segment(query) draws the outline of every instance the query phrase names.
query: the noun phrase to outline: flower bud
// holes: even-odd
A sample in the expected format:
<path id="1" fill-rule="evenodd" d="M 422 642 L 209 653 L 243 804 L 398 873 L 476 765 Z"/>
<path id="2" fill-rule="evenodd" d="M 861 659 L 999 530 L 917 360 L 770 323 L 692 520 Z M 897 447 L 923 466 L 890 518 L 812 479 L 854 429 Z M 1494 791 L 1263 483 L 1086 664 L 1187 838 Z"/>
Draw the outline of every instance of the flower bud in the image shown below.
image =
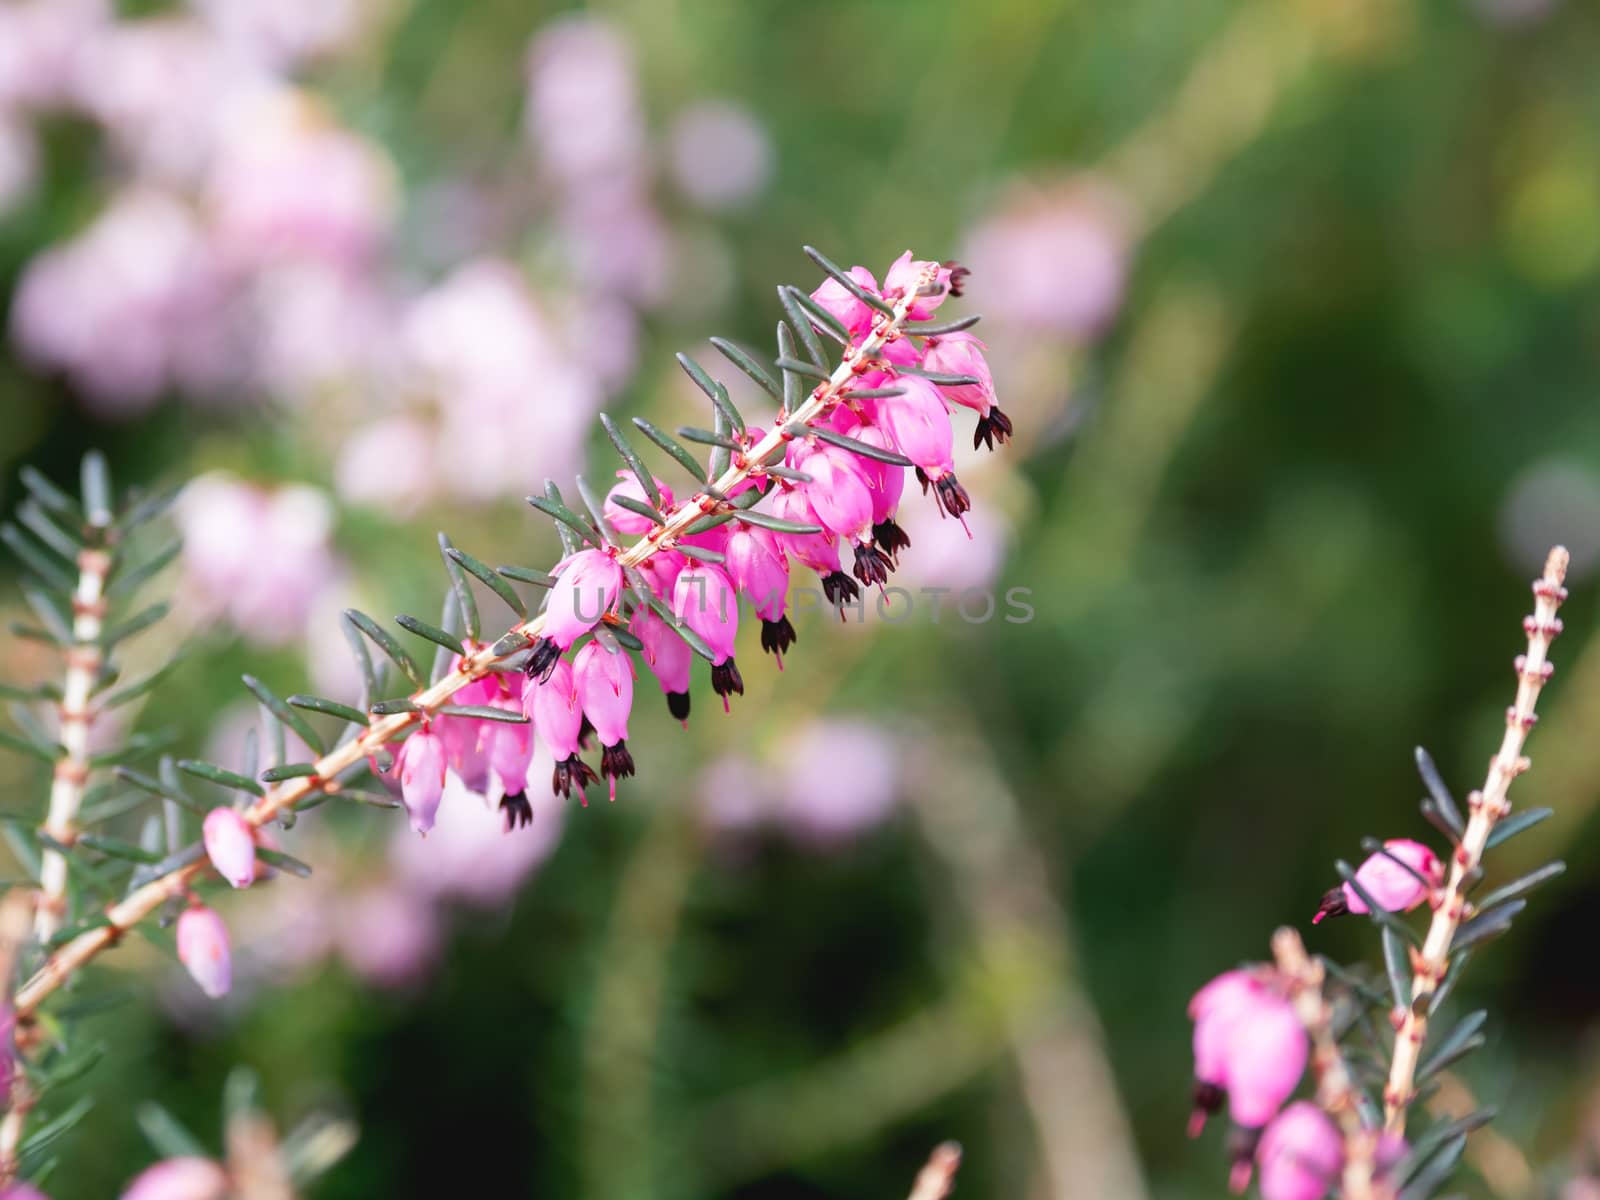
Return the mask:
<path id="1" fill-rule="evenodd" d="M 1343 1143 L 1338 1129 L 1321 1109 L 1308 1101 L 1299 1101 L 1286 1108 L 1266 1129 L 1258 1145 L 1256 1156 L 1260 1172 L 1260 1191 L 1262 1200 L 1323 1200 L 1337 1179 L 1343 1163 Z"/>
<path id="2" fill-rule="evenodd" d="M 811 299 L 841 322 L 854 339 L 870 330 L 873 319 L 873 309 L 855 296 L 840 283 L 830 276 L 811 294 Z M 872 294 L 877 294 L 877 283 L 870 271 L 858 265 L 851 268 L 848 273 L 853 281 Z"/>
<path id="3" fill-rule="evenodd" d="M 446 748 L 441 735 L 425 728 L 412 734 L 402 745 L 396 755 L 396 764 L 399 771 L 402 800 L 407 810 L 413 831 L 425 835 L 433 826 L 443 792 L 446 765 Z"/>
<path id="4" fill-rule="evenodd" d="M 221 876 L 235 888 L 246 888 L 255 878 L 255 841 L 253 829 L 239 812 L 229 807 L 217 807 L 207 814 L 202 827 L 204 847 L 213 865 Z"/>
<path id="5" fill-rule="evenodd" d="M 227 994 L 231 986 L 231 952 L 227 928 L 219 915 L 213 909 L 197 904 L 185 910 L 179 917 L 176 926 L 176 944 L 180 960 L 204 993 L 214 999 Z"/>

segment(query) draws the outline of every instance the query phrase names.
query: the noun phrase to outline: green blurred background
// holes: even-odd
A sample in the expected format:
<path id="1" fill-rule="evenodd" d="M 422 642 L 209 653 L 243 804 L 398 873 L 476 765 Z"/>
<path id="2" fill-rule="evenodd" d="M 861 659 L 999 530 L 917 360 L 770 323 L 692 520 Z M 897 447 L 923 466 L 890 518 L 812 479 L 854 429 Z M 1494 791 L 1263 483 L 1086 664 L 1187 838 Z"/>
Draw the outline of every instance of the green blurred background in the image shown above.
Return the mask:
<path id="1" fill-rule="evenodd" d="M 94 972 L 95 987 L 136 986 L 139 999 L 91 1027 L 113 1047 L 91 1082 L 100 1102 L 51 1187 L 58 1199 L 108 1195 L 148 1160 L 131 1109 L 151 1095 L 214 1138 L 222 1079 L 233 1062 L 253 1064 L 283 1121 L 319 1106 L 353 1116 L 363 1136 L 316 1195 L 848 1198 L 900 1195 L 935 1141 L 962 1141 L 964 1196 L 1218 1196 L 1226 1173 L 1218 1133 L 1188 1143 L 1188 995 L 1219 969 L 1264 954 L 1275 924 L 1306 921 L 1363 835 L 1424 837 L 1411 747 L 1426 743 L 1460 794 L 1476 784 L 1511 696 L 1528 580 L 1554 539 L 1574 548 L 1573 598 L 1520 800 L 1558 810 L 1492 865 L 1505 873 L 1563 856 L 1573 870 L 1535 899 L 1514 936 L 1477 957 L 1455 1007 L 1490 1007 L 1489 1046 L 1460 1069 L 1461 1084 L 1505 1114 L 1469 1154 L 1468 1195 L 1534 1198 L 1591 1166 L 1597 1138 L 1595 821 L 1600 669 L 1591 573 L 1600 559 L 1600 141 L 1600 11 L 1577 0 L 1271 0 L 1224 2 L 621 0 L 582 7 L 497 0 L 394 0 L 360 16 L 347 38 L 269 67 L 391 164 L 393 213 L 339 271 L 372 298 L 371 338 L 416 325 L 414 298 L 475 258 L 511 264 L 561 337 L 552 354 L 614 412 L 675 424 L 702 419 L 670 356 L 716 332 L 763 347 L 779 314 L 772 284 L 817 282 L 801 244 L 880 270 L 905 248 L 974 265 L 962 311 L 980 311 L 1016 444 L 961 471 L 980 504 L 969 582 L 1032 589 L 1033 621 L 836 625 L 810 616 L 781 678 L 745 647 L 750 695 L 725 718 L 701 680 L 686 734 L 642 679 L 632 738 L 642 771 L 616 801 L 565 812 L 558 842 L 522 887 L 486 906 L 360 910 L 389 872 L 390 814 L 322 810 L 301 833 L 317 872 L 289 930 L 262 895 L 223 902 L 243 956 L 255 930 L 315 943 L 344 921 L 358 944 L 407 921 L 441 925 L 438 947 L 389 979 L 334 952 L 258 969 L 234 1002 L 208 1009 L 148 947 L 128 946 Z M 185 611 L 141 653 L 200 650 L 138 718 L 201 750 L 253 671 L 284 694 L 338 679 L 337 603 L 432 616 L 440 599 L 435 530 L 491 561 L 547 565 L 559 548 L 519 497 L 580 467 L 583 443 L 553 458 L 532 432 L 449 424 L 450 382 L 417 371 L 415 347 L 334 372 L 240 367 L 267 335 L 253 294 L 272 257 L 228 272 L 224 369 L 199 384 L 168 370 L 132 399 L 84 380 L 124 323 L 114 309 L 71 363 L 31 348 L 16 309 L 0 366 L 0 453 L 9 483 L 25 461 L 66 482 L 85 448 L 104 448 L 121 483 L 158 484 L 219 470 L 262 490 L 306 483 L 327 498 L 330 535 L 305 586 L 336 578 L 333 598 L 271 638 L 231 611 Z M 115 146 L 104 119 L 58 97 L 15 103 L 34 161 L 0 225 L 0 294 L 16 298 L 44 252 L 79 235 L 130 181 L 161 188 L 210 221 L 221 186 L 204 165 L 165 169 Z M 625 183 L 565 175 L 524 107 L 529 67 L 591 52 L 574 28 L 610 46 L 547 121 L 617 104 L 638 124 Z M 882 815 L 818 837 L 772 816 L 768 787 L 849 791 L 818 717 L 873 731 Z M 458 457 L 408 476 L 384 448 L 360 471 L 341 456 L 364 428 L 402 411 Z M 439 482 L 506 439 L 513 453 L 491 495 Z M 1371 928 L 1350 920 L 1308 934 L 1313 950 L 1374 961 Z M 43 780 L 7 761 L 8 808 L 43 807 Z M 36 647 L 8 639 L 6 675 L 31 683 L 50 668 Z M 201 21 L 178 8 L 139 3 L 123 21 Z M 261 543 L 246 575 L 279 572 L 281 549 Z M 643 282 L 583 260 L 609 249 Z M 554 403 L 536 376 L 518 402 Z M 601 69 L 619 46 L 628 85 Z M 336 187 L 307 167 L 310 195 Z"/>

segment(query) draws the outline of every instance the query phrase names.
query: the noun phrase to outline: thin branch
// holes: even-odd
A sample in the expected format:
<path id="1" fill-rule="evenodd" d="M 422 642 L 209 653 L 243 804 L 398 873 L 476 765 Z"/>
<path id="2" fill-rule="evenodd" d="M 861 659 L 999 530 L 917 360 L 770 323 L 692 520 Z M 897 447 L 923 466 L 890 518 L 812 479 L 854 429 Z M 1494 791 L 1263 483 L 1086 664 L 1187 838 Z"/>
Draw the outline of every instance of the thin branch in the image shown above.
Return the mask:
<path id="1" fill-rule="evenodd" d="M 918 1174 L 908 1200 L 945 1200 L 952 1191 L 956 1174 L 961 1162 L 962 1152 L 960 1145 L 952 1141 L 947 1141 L 935 1147 L 925 1165 Z"/>
<path id="2" fill-rule="evenodd" d="M 73 617 L 72 641 L 65 651 L 66 670 L 60 707 L 59 741 L 65 752 L 55 765 L 44 833 L 61 846 L 72 846 L 77 836 L 76 822 L 89 773 L 90 733 L 94 715 L 89 700 L 104 663 L 101 638 L 106 610 L 105 587 L 113 559 L 104 547 L 107 525 L 91 524 L 86 529 L 88 543 L 78 555 L 78 578 L 72 600 Z M 59 850 L 47 847 L 41 856 L 41 896 L 34 918 L 35 935 L 43 942 L 53 937 L 66 918 L 67 859 Z M 94 514 L 92 521 L 109 514 Z"/>
<path id="3" fill-rule="evenodd" d="M 1393 1057 L 1384 1096 L 1387 1132 L 1404 1133 L 1407 1109 L 1415 1094 L 1415 1075 L 1427 1033 L 1429 1001 L 1447 971 L 1451 944 L 1469 908 L 1466 896 L 1468 879 L 1476 874 L 1493 827 L 1512 811 L 1507 795 L 1511 782 L 1531 765 L 1522 752 L 1527 736 L 1537 719 L 1535 709 L 1541 690 L 1555 669 L 1546 656 L 1563 626 L 1556 614 L 1567 595 L 1564 584 L 1569 558 L 1566 548 L 1558 546 L 1550 550 L 1542 577 L 1531 585 L 1536 598 L 1535 613 L 1523 622 L 1528 639 L 1527 653 L 1515 660 L 1519 683 L 1515 703 L 1507 710 L 1505 731 L 1500 748 L 1491 761 L 1483 790 L 1469 796 L 1470 815 L 1465 833 L 1453 857 L 1449 879 L 1435 910 L 1422 951 L 1413 953 L 1412 1001 L 1397 1030 Z"/>
<path id="4" fill-rule="evenodd" d="M 897 336 L 911 306 L 919 300 L 919 288 L 911 286 L 861 343 L 846 348 L 839 366 L 791 413 L 779 412 L 770 431 L 758 443 L 733 458 L 730 466 L 709 487 L 677 505 L 663 523 L 616 557 L 622 567 L 636 567 L 658 552 L 673 547 L 687 530 L 705 515 L 719 511 L 722 501 L 740 482 L 763 471 L 762 464 L 792 439 L 783 429 L 796 424 L 809 424 L 829 412 L 861 371 L 866 370 L 884 344 Z M 243 814 L 252 826 L 261 827 L 316 793 L 337 791 L 336 777 L 435 712 L 459 689 L 487 674 L 527 644 L 519 640 L 517 649 L 498 655 L 490 645 L 463 656 L 456 669 L 410 698 L 416 709 L 375 719 L 364 733 L 314 763 L 315 774 L 273 786 Z M 105 923 L 72 939 L 55 952 L 16 995 L 17 1019 L 27 1019 L 41 1003 L 86 963 L 116 943 L 124 933 L 171 898 L 182 895 L 207 864 L 202 860 L 153 880 L 106 910 Z M 531 640 L 538 637 L 545 622 L 542 613 L 510 630 Z M 935 268 L 929 267 L 921 284 L 932 285 Z"/>
<path id="5" fill-rule="evenodd" d="M 20 956 L 29 939 L 29 930 L 36 917 L 37 894 L 30 889 L 13 887 L 0 902 L 0 985 L 10 991 Z M 0 1190 L 7 1189 L 15 1180 L 18 1164 L 18 1155 L 28 1116 L 34 1105 L 34 1098 L 19 1060 L 15 1065 L 16 1073 L 12 1084 L 8 1110 L 0 1122 Z M 0 1053 L 11 1055 L 12 1049 L 7 1038 L 5 1044 L 0 1046 Z"/>
<path id="6" fill-rule="evenodd" d="M 1340 1194 L 1343 1200 L 1375 1200 L 1388 1194 L 1374 1181 L 1378 1131 L 1365 1123 L 1360 1115 L 1357 1090 L 1332 1030 L 1332 1011 L 1322 990 L 1325 976 L 1323 965 L 1308 955 L 1298 931 L 1284 926 L 1273 935 L 1272 948 L 1279 972 L 1289 989 L 1289 997 L 1313 1045 L 1310 1064 L 1315 1083 L 1317 1104 L 1338 1122 L 1345 1146 Z"/>

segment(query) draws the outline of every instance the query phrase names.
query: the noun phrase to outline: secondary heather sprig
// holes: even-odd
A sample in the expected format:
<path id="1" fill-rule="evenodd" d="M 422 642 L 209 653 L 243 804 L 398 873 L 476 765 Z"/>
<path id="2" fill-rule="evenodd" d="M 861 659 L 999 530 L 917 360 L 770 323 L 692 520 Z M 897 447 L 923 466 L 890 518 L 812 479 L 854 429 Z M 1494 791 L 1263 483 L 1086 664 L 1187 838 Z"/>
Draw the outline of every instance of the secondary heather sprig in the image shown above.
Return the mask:
<path id="1" fill-rule="evenodd" d="M 1548 650 L 1561 631 L 1568 553 L 1556 546 L 1534 584 L 1535 610 L 1524 622 L 1528 650 L 1514 661 L 1519 687 L 1483 789 L 1469 794 L 1465 818 L 1426 751 L 1416 750 L 1417 764 L 1427 791 L 1420 813 L 1450 843 L 1447 855 L 1409 838 L 1363 841 L 1368 856 L 1358 868 L 1335 864 L 1343 882 L 1325 895 L 1311 923 L 1351 913 L 1368 915 L 1380 932 L 1387 991 L 1327 961 L 1310 959 L 1296 931 L 1281 928 L 1274 939 L 1274 963 L 1227 972 L 1203 988 L 1193 1000 L 1196 1116 L 1193 1132 L 1226 1104 L 1232 1119 L 1233 1186 L 1241 1192 L 1258 1168 L 1262 1200 L 1321 1200 L 1336 1187 L 1343 1200 L 1424 1200 L 1449 1179 L 1472 1131 L 1495 1115 L 1487 1108 L 1416 1134 L 1407 1127 L 1412 1104 L 1429 1080 L 1483 1043 L 1484 1012 L 1469 1013 L 1435 1036 L 1430 1027 L 1477 946 L 1508 931 L 1532 889 L 1562 873 L 1565 865 L 1556 861 L 1480 896 L 1486 851 L 1543 820 L 1548 808 L 1512 813 L 1508 787 L 1530 764 L 1523 752 L 1541 690 L 1553 673 Z M 1352 1056 L 1385 1064 L 1382 1097 L 1370 1096 L 1348 1064 Z M 1426 902 L 1432 913 L 1425 938 L 1401 917 Z M 1313 1100 L 1290 1103 L 1309 1062 L 1316 1085 Z"/>

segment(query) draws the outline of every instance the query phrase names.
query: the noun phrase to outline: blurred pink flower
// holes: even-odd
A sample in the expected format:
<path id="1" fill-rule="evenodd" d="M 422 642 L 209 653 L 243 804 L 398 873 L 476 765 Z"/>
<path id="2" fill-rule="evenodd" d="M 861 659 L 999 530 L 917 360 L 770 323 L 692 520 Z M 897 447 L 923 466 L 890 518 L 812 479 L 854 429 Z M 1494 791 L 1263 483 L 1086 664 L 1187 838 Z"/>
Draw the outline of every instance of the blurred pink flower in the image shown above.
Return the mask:
<path id="1" fill-rule="evenodd" d="M 903 555 L 894 583 L 914 590 L 920 587 L 942 587 L 958 591 L 993 586 L 1004 564 L 1012 537 L 1012 524 L 1003 512 L 976 489 L 977 501 L 961 522 L 948 520 L 932 503 L 914 503 L 916 493 L 899 507 L 897 521 L 911 540 L 911 551 Z M 884 610 L 891 618 L 902 615 L 903 606 L 891 598 L 885 602 Z M 948 610 L 954 600 L 946 598 L 940 620 L 949 619 Z"/>
<path id="2" fill-rule="evenodd" d="M 0 1190 L 0 1200 L 50 1200 L 46 1194 L 31 1184 L 20 1180 Z"/>
<path id="3" fill-rule="evenodd" d="M 758 763 L 739 753 L 722 755 L 701 772 L 694 793 L 702 819 L 712 832 L 721 835 L 740 835 L 755 831 L 770 821 L 777 803 L 775 789 L 767 771 Z"/>
<path id="4" fill-rule="evenodd" d="M 672 246 L 667 226 L 650 201 L 645 180 L 623 176 L 612 182 L 592 186 L 571 194 L 558 212 L 559 246 L 571 276 L 583 289 L 620 295 L 637 304 L 648 306 L 663 302 L 672 294 Z"/>
<path id="5" fill-rule="evenodd" d="M 248 887 L 256 876 L 255 841 L 254 831 L 237 810 L 227 807 L 218 807 L 209 812 L 203 822 L 203 841 L 206 852 L 212 864 L 223 878 L 236 889 Z"/>
<path id="6" fill-rule="evenodd" d="M 426 976 L 438 954 L 441 938 L 438 918 L 429 900 L 400 885 L 383 884 L 367 888 L 340 904 L 337 917 L 337 944 L 341 956 L 355 974 L 373 985 L 386 988 L 410 987 Z"/>
<path id="7" fill-rule="evenodd" d="M 77 76 L 77 58 L 109 22 L 112 6 L 108 0 L 8 0 L 0 5 L 0 106 L 21 105 L 33 108 L 58 108 L 72 99 Z"/>
<path id="8" fill-rule="evenodd" d="M 378 0 L 189 0 L 229 45 L 274 67 L 287 68 L 305 59 L 336 51 L 350 44 L 366 25 L 378 5 Z"/>
<path id="9" fill-rule="evenodd" d="M 179 916 L 176 925 L 176 940 L 178 957 L 196 983 L 209 998 L 217 999 L 229 992 L 232 979 L 231 951 L 227 927 L 215 911 L 196 902 Z"/>
<path id="10" fill-rule="evenodd" d="M 1310 1053 L 1306 1032 L 1290 1003 L 1248 971 L 1234 970 L 1213 979 L 1192 998 L 1188 1012 L 1195 1025 L 1193 1037 L 1197 1111 L 1189 1129 L 1197 1134 L 1206 1114 L 1216 1110 L 1226 1099 L 1233 1121 L 1247 1128 L 1259 1128 L 1269 1122 L 1298 1084 Z"/>
<path id="11" fill-rule="evenodd" d="M 356 429 L 341 445 L 335 471 L 335 486 L 342 501 L 383 510 L 401 518 L 414 515 L 433 492 L 435 483 L 435 435 L 420 418 L 393 415 Z"/>
<path id="12" fill-rule="evenodd" d="M 385 395 L 398 371 L 394 305 L 369 273 L 326 262 L 301 259 L 276 262 L 251 274 L 247 294 L 241 297 L 242 318 L 251 327 L 251 378 L 265 393 L 296 403 L 314 403 L 331 391 L 359 389 Z"/>
<path id="13" fill-rule="evenodd" d="M 174 15 L 111 24 L 84 47 L 76 62 L 76 92 L 85 111 L 105 128 L 112 142 L 139 171 L 172 182 L 192 183 L 209 163 L 235 110 L 271 83 L 263 73 L 234 54 L 205 24 L 185 16 Z"/>
<path id="14" fill-rule="evenodd" d="M 1342 1136 L 1329 1117 L 1316 1105 L 1306 1101 L 1299 1101 L 1285 1108 L 1267 1128 L 1255 1153 L 1260 1169 L 1260 1188 L 1262 1200 L 1323 1200 L 1337 1178 L 1343 1163 L 1344 1151 Z"/>
<path id="15" fill-rule="evenodd" d="M 525 127 L 547 169 L 566 184 L 584 183 L 595 176 L 628 172 L 645 157 L 645 135 L 638 100 L 633 57 L 626 43 L 608 23 L 592 17 L 575 15 L 553 21 L 531 42 L 527 62 L 528 86 L 525 113 Z"/>
<path id="16" fill-rule="evenodd" d="M 413 303 L 405 319 L 404 340 L 413 364 L 435 387 L 442 426 L 436 441 L 441 484 L 472 499 L 496 499 L 539 489 L 544 478 L 565 476 L 577 467 L 601 393 L 592 378 L 568 358 L 543 316 L 519 269 L 508 263 L 487 258 L 465 265 Z M 484 439 L 483 429 L 495 429 L 496 437 Z"/>
<path id="17" fill-rule="evenodd" d="M 0 219 L 6 215 L 23 200 L 33 187 L 38 174 L 38 155 L 36 143 L 31 130 L 21 119 L 0 109 Z"/>
<path id="18" fill-rule="evenodd" d="M 1108 326 L 1122 303 L 1128 269 L 1128 243 L 1115 201 L 1094 184 L 1074 183 L 1019 197 L 1000 206 L 970 233 L 962 260 L 973 272 L 964 288 L 974 308 L 986 312 L 989 326 L 1012 332 L 1054 334 L 1076 340 L 1092 339 Z"/>
<path id="19" fill-rule="evenodd" d="M 189 483 L 173 511 L 183 538 L 184 602 L 202 617 L 226 616 L 248 639 L 263 644 L 283 644 L 301 635 L 320 591 L 336 582 L 340 570 L 330 543 L 334 508 L 324 493 L 305 485 L 289 485 L 270 491 L 248 484 L 224 472 L 210 472 Z"/>
<path id="20" fill-rule="evenodd" d="M 199 1157 L 175 1157 L 156 1163 L 139 1174 L 122 1193 L 121 1200 L 224 1200 L 230 1187 L 227 1174 L 219 1163 Z"/>
<path id="21" fill-rule="evenodd" d="M 236 113 L 208 173 L 205 191 L 221 259 L 233 266 L 258 267 L 281 261 L 284 257 L 316 259 L 349 267 L 366 263 L 389 232 L 398 202 L 394 166 L 380 147 L 337 125 L 308 94 L 286 90 L 262 95 Z"/>
<path id="22" fill-rule="evenodd" d="M 753 199 L 765 188 L 773 169 L 773 151 L 764 127 L 747 109 L 728 101 L 709 101 L 693 105 L 679 115 L 670 134 L 670 160 L 674 183 L 685 196 L 705 209 L 718 212 L 740 207 Z"/>
<path id="23" fill-rule="evenodd" d="M 815 722 L 798 732 L 785 747 L 779 784 L 777 820 L 795 840 L 824 847 L 846 842 L 886 821 L 895 806 L 900 786 L 899 748 L 889 731 L 864 719 L 828 719 Z"/>
<path id="24" fill-rule="evenodd" d="M 27 265 L 14 298 L 11 317 L 12 333 L 24 354 L 41 365 L 65 371 L 101 408 L 114 412 L 137 411 L 152 404 L 161 391 L 205 371 L 209 346 L 218 335 L 217 314 L 221 288 L 203 234 L 189 208 L 171 194 L 146 186 L 120 192 L 96 220 L 73 239 L 39 254 Z"/>

